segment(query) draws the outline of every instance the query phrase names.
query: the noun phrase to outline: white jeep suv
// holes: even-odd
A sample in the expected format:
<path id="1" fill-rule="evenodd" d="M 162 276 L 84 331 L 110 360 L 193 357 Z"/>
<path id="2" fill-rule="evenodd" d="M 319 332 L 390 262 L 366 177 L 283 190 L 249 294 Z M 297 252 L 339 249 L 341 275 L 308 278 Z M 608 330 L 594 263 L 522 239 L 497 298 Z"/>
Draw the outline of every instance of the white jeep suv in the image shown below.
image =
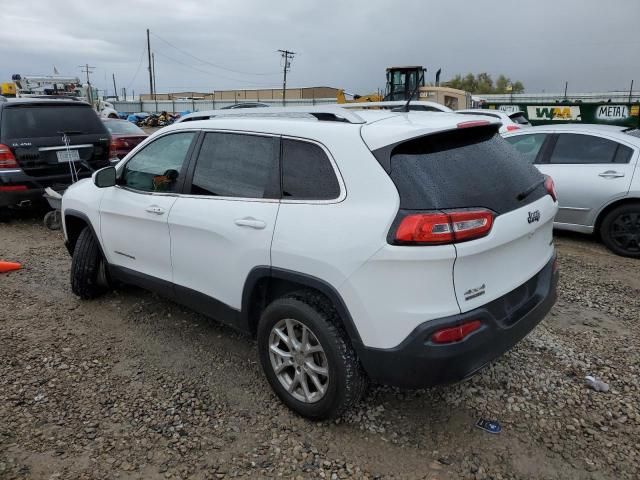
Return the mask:
<path id="1" fill-rule="evenodd" d="M 316 419 L 334 417 L 359 399 L 368 380 L 412 389 L 466 378 L 513 346 L 538 324 L 555 302 L 557 277 L 552 227 L 557 208 L 552 182 L 525 161 L 517 161 L 518 152 L 498 135 L 499 123 L 449 113 L 366 111 L 316 107 L 304 109 L 227 110 L 206 120 L 183 122 L 158 131 L 126 156 L 116 167 L 108 167 L 69 188 L 62 199 L 66 247 L 72 255 L 71 289 L 82 298 L 94 298 L 116 282 L 148 288 L 257 338 L 260 361 L 270 385 L 285 404 L 302 415 Z"/>

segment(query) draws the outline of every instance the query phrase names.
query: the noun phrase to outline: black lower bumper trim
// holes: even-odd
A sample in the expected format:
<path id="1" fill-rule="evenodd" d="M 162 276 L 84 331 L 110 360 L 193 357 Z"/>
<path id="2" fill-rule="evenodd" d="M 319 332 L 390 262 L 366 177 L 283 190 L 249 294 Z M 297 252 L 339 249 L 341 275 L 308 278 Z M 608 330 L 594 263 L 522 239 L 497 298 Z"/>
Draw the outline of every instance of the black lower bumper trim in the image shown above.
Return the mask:
<path id="1" fill-rule="evenodd" d="M 400 345 L 391 349 L 361 348 L 358 353 L 364 369 L 374 382 L 406 388 L 419 388 L 458 381 L 467 378 L 511 348 L 528 334 L 546 315 L 556 301 L 557 293 L 558 273 L 553 271 L 553 259 L 536 275 L 518 288 L 478 309 L 446 318 L 428 321 L 418 326 Z M 436 344 L 431 341 L 431 336 L 437 330 L 466 322 L 479 319 L 483 326 L 461 341 L 448 344 Z"/>

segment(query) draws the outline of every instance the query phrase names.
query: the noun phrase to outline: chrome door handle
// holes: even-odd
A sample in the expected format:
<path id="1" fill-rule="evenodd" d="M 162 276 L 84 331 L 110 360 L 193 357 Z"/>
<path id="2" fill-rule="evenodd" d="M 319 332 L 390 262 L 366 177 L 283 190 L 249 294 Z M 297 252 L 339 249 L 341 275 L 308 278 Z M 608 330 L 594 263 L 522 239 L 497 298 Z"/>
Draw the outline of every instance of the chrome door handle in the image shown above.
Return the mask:
<path id="1" fill-rule="evenodd" d="M 258 220 L 252 217 L 244 217 L 246 218 L 236 219 L 234 223 L 239 226 L 248 227 L 256 229 L 263 229 L 266 227 L 266 223 L 264 221 Z"/>
<path id="2" fill-rule="evenodd" d="M 157 206 L 150 206 L 146 208 L 146 212 L 151 213 L 158 215 L 162 215 L 165 213 L 165 209 L 161 207 Z"/>
<path id="3" fill-rule="evenodd" d="M 599 176 L 605 178 L 617 178 L 624 177 L 625 173 L 612 170 L 607 170 L 607 171 L 600 173 Z"/>

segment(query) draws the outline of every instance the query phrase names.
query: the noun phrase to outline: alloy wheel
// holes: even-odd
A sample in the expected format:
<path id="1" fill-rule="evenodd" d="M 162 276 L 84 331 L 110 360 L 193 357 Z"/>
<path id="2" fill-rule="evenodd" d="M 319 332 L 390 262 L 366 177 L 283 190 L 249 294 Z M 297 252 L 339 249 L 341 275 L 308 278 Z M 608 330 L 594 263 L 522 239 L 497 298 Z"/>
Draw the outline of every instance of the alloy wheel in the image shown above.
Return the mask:
<path id="1" fill-rule="evenodd" d="M 293 319 L 282 319 L 272 327 L 269 337 L 269 355 L 272 368 L 280 383 L 291 396 L 297 400 L 306 403 L 314 403 L 319 401 L 325 396 L 329 382 L 329 372 L 327 356 L 316 336 L 305 324 Z"/>

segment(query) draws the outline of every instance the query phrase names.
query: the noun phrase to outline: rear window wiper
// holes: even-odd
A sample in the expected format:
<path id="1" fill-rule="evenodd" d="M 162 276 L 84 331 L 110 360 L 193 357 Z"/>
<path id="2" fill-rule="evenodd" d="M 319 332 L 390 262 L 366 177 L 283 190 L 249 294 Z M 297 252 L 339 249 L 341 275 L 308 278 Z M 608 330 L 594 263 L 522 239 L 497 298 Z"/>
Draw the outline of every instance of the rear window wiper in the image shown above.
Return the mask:
<path id="1" fill-rule="evenodd" d="M 60 131 L 56 132 L 57 134 L 64 135 L 71 135 L 84 134 L 85 132 L 77 130 L 69 130 L 67 131 Z"/>
<path id="2" fill-rule="evenodd" d="M 522 192 L 517 195 L 516 200 L 521 201 L 525 199 L 541 185 L 545 183 L 545 178 L 542 178 L 542 179 L 538 181 L 532 185 Z"/>

